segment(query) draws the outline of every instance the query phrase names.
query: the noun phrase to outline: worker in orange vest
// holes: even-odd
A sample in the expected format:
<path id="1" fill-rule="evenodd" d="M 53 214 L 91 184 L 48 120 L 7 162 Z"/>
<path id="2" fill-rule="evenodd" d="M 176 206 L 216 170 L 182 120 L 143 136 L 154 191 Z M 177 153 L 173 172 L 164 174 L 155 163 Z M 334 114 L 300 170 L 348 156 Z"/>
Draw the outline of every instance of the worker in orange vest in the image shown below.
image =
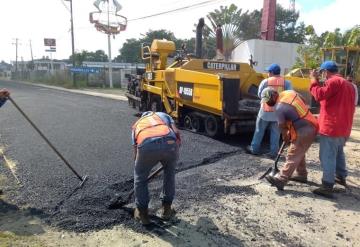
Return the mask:
<path id="1" fill-rule="evenodd" d="M 273 107 L 268 106 L 266 103 L 262 103 L 257 117 L 255 130 L 251 144 L 252 145 L 247 146 L 245 150 L 248 153 L 255 155 L 261 154 L 261 145 L 266 129 L 270 129 L 270 152 L 266 155 L 272 159 L 276 157 L 277 152 L 279 148 L 279 143 L 280 135 Z M 268 73 L 269 78 L 264 79 L 260 84 L 258 90 L 258 96 L 260 99 L 263 90 L 270 87 L 274 89 L 279 93 L 285 90 L 291 90 L 292 86 L 290 81 L 286 80 L 280 75 L 281 69 L 278 64 L 272 64 L 265 69 Z"/>
<path id="2" fill-rule="evenodd" d="M 164 169 L 164 177 L 162 201 L 162 216 L 163 220 L 168 220 L 176 213 L 171 206 L 175 193 L 175 170 L 179 154 L 179 148 L 181 144 L 181 140 L 179 132 L 174 123 L 174 121 L 168 114 L 161 112 L 153 112 L 149 111 L 142 114 L 141 118 L 132 126 L 132 138 L 135 154 L 134 181 L 134 191 L 136 208 L 134 212 L 134 218 L 141 221 L 142 225 L 147 225 L 151 223 L 149 218 L 148 211 L 149 196 L 147 179 L 150 173 L 152 168 L 160 162 Z"/>
<path id="3" fill-rule="evenodd" d="M 286 163 L 277 175 L 269 175 L 265 177 L 269 183 L 277 187 L 278 190 L 283 190 L 284 187 L 289 180 L 305 183 L 307 182 L 307 172 L 305 158 L 305 154 L 315 139 L 318 129 L 318 123 L 316 118 L 312 114 L 302 98 L 298 93 L 292 90 L 286 91 L 279 93 L 275 90 L 271 88 L 268 88 L 263 91 L 261 102 L 275 108 L 278 123 L 282 136 L 284 142 L 291 142 L 287 152 Z"/>

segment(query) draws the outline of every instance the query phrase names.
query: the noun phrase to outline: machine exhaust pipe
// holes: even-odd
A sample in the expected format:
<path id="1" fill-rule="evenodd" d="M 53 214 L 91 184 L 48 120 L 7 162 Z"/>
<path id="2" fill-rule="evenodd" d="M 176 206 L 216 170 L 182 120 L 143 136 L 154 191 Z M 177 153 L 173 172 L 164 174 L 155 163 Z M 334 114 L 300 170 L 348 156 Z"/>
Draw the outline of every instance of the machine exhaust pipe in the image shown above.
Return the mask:
<path id="1" fill-rule="evenodd" d="M 195 53 L 197 58 L 202 58 L 202 38 L 204 23 L 204 18 L 200 18 L 198 24 L 196 28 L 196 40 Z"/>
<path id="2" fill-rule="evenodd" d="M 223 34 L 221 25 L 218 25 L 216 29 L 216 59 L 219 60 L 224 60 L 224 56 L 223 41 Z"/>

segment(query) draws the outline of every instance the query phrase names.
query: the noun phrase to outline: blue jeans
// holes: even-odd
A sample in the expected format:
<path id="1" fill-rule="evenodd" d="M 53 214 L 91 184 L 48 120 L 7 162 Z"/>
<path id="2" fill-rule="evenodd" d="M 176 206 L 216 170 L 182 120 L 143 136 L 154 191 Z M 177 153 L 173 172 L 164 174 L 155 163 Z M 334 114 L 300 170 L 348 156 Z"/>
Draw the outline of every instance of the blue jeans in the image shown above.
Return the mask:
<path id="1" fill-rule="evenodd" d="M 138 208 L 148 208 L 149 200 L 148 182 L 147 179 L 153 167 L 157 165 L 160 162 L 164 168 L 164 175 L 163 186 L 162 201 L 166 203 L 172 203 L 175 193 L 175 170 L 178 157 L 178 146 L 173 137 L 163 137 L 144 144 L 140 147 L 137 148 L 137 154 L 135 162 L 134 177 L 134 183 L 135 203 Z"/>
<path id="2" fill-rule="evenodd" d="M 346 139 L 345 137 L 331 137 L 320 135 L 320 155 L 319 153 L 321 165 L 323 169 L 323 175 L 322 182 L 326 185 L 333 186 L 335 182 L 335 175 L 341 178 L 347 178 L 347 173 L 345 159 L 345 155 L 343 149 L 345 145 Z"/>
<path id="3" fill-rule="evenodd" d="M 262 140 L 264 135 L 267 128 L 270 128 L 270 153 L 275 156 L 277 154 L 279 147 L 280 132 L 279 129 L 277 122 L 267 121 L 264 120 L 257 116 L 256 127 L 253 138 L 251 143 L 251 147 L 254 154 L 260 154 Z"/>

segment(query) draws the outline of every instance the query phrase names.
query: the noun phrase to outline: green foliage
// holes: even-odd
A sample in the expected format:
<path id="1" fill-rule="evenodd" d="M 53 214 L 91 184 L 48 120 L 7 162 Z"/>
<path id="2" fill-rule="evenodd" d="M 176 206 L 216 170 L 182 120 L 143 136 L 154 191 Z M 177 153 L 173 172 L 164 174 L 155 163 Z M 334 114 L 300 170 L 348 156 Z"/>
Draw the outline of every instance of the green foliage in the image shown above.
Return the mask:
<path id="1" fill-rule="evenodd" d="M 341 34 L 339 27 L 332 32 L 327 31 L 321 34 L 320 36 L 316 35 L 314 28 L 311 26 L 305 27 L 306 35 L 306 40 L 304 45 L 299 48 L 298 52 L 300 56 L 296 61 L 295 68 L 305 68 L 303 67 L 312 68 L 316 68 L 320 66 L 322 59 L 321 48 L 328 48 L 338 46 L 360 46 L 360 25 L 357 25 Z"/>
<path id="2" fill-rule="evenodd" d="M 137 63 L 142 62 L 141 57 L 141 50 L 140 52 L 141 45 L 141 41 L 133 38 L 131 39 L 127 39 L 120 50 L 119 49 L 120 54 L 115 59 L 116 62 L 120 62 Z"/>
<path id="3" fill-rule="evenodd" d="M 345 35 L 346 39 L 345 40 L 345 44 L 349 46 L 360 46 L 360 25 L 357 25 L 350 30 L 349 29 L 348 35 L 349 36 Z"/>
<path id="4" fill-rule="evenodd" d="M 220 6 L 220 9 L 217 9 L 207 15 L 207 18 L 211 25 L 206 24 L 204 30 L 204 40 L 211 38 L 214 40 L 214 45 L 213 50 L 217 49 L 216 48 L 215 40 L 216 36 L 216 28 L 220 25 L 222 30 L 223 36 L 223 46 L 224 56 L 226 61 L 230 59 L 233 51 L 244 39 L 258 38 L 259 32 L 259 23 L 256 19 L 260 17 L 260 11 L 255 11 L 249 14 L 249 11 L 242 13 L 242 9 L 238 9 L 236 5 L 232 4 L 229 6 Z"/>
<path id="5" fill-rule="evenodd" d="M 283 8 L 281 5 L 277 5 L 276 9 L 276 13 L 275 36 L 275 40 L 278 41 L 294 43 L 304 43 L 305 39 L 306 29 L 305 24 L 301 22 L 297 26 L 297 22 L 299 17 L 299 12 L 295 12 L 291 10 Z"/>
<path id="6" fill-rule="evenodd" d="M 152 41 L 155 39 L 165 39 L 170 40 L 175 42 L 177 49 L 181 48 L 182 44 L 185 44 L 187 54 L 188 53 L 194 53 L 195 40 L 194 38 L 190 39 L 177 39 L 174 34 L 170 31 L 165 30 L 149 30 L 142 38 L 138 39 L 127 39 L 122 48 L 119 50 L 120 54 L 115 59 L 116 62 L 120 62 L 139 63 L 143 62 L 141 56 L 141 44 L 151 45 Z"/>
<path id="7" fill-rule="evenodd" d="M 91 52 L 84 50 L 82 50 L 81 53 L 76 53 L 74 54 L 75 58 L 75 65 L 77 66 L 81 66 L 84 61 L 99 62 L 104 62 L 108 61 L 108 57 L 103 50 L 98 50 L 95 52 Z M 71 62 L 72 60 L 72 54 L 69 59 Z"/>
<path id="8" fill-rule="evenodd" d="M 324 42 L 323 47 L 332 47 L 339 46 L 343 45 L 343 37 L 342 33 L 341 33 L 339 28 L 337 28 L 333 31 L 335 32 L 329 32 L 326 34 Z"/>
<path id="9" fill-rule="evenodd" d="M 204 40 L 209 36 L 214 38 L 216 34 L 215 31 L 217 26 L 221 26 L 223 33 L 224 56 L 227 61 L 230 57 L 232 52 L 239 44 L 245 40 L 254 39 L 258 39 L 261 35 L 260 30 L 262 10 L 255 10 L 251 12 L 247 11 L 243 12 L 243 10 L 238 8 L 234 3 L 229 6 L 223 6 L 211 12 L 207 15 L 207 19 L 211 23 L 206 25 L 204 32 Z M 310 32 L 312 30 L 307 30 L 304 23 L 297 24 L 299 13 L 284 8 L 280 5 L 277 5 L 276 13 L 275 36 L 275 40 L 278 41 L 298 43 L 304 43 L 306 37 L 306 32 Z"/>

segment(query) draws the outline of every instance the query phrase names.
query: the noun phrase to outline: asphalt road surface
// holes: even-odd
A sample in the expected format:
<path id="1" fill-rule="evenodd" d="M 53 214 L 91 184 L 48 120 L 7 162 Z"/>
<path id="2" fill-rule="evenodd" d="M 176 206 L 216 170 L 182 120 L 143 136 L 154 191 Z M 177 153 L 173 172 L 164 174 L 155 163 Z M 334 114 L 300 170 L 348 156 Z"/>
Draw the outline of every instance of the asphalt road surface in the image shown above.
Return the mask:
<path id="1" fill-rule="evenodd" d="M 83 231 L 104 228 L 119 223 L 124 223 L 129 217 L 119 211 L 109 212 L 104 205 L 126 184 L 130 184 L 133 172 L 133 153 L 130 136 L 130 129 L 136 118 L 136 112 L 128 106 L 127 102 L 71 93 L 52 89 L 12 82 L 0 81 L 0 87 L 8 88 L 11 92 L 12 97 L 23 110 L 81 175 L 88 175 L 89 179 L 81 189 L 73 192 L 80 182 L 34 130 L 9 101 L 0 110 L 0 123 L 1 145 L 5 146 L 5 155 L 17 163 L 17 175 L 22 185 L 16 190 L 8 192 L 12 201 L 18 205 L 34 208 L 41 210 L 50 223 L 69 229 Z M 204 136 L 183 131 L 182 135 L 183 143 L 181 150 L 178 169 L 183 170 L 208 163 L 228 155 L 241 151 L 236 140 L 224 141 L 218 141 Z M 9 180 L 14 180 L 6 167 L 1 166 L 0 171 L 8 176 Z"/>

